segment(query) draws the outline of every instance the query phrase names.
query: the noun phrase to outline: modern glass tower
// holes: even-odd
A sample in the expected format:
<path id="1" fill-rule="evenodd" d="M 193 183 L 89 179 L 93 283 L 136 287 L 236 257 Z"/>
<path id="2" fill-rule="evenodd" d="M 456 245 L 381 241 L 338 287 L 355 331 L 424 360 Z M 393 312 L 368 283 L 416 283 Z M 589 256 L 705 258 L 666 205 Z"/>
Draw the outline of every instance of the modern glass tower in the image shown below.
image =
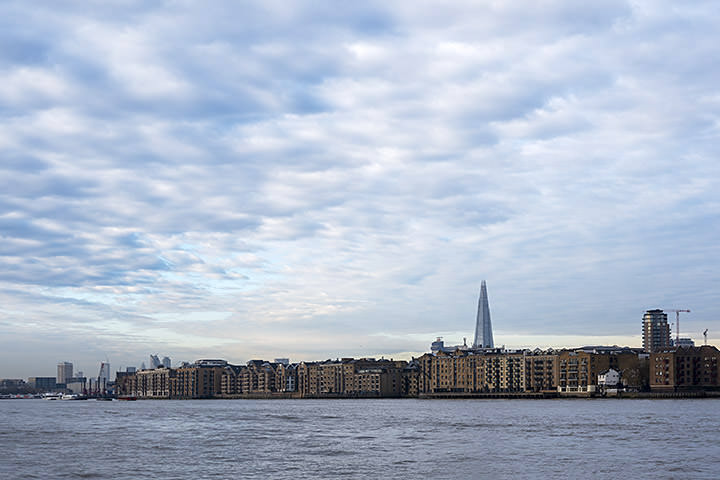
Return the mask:
<path id="1" fill-rule="evenodd" d="M 484 279 L 481 283 L 481 288 L 478 306 L 475 335 L 474 339 L 473 348 L 494 348 L 494 344 L 487 292 L 486 283 Z"/>

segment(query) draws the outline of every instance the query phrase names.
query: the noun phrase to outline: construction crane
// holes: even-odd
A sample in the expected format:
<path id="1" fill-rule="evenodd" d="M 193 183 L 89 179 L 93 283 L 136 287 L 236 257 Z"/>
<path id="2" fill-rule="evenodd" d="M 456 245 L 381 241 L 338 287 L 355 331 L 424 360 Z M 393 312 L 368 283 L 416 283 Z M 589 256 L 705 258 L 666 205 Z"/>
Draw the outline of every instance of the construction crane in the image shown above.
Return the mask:
<path id="1" fill-rule="evenodd" d="M 681 312 L 685 312 L 689 313 L 692 312 L 688 309 L 665 309 L 665 310 L 676 313 L 676 346 L 679 345 L 679 331 L 680 333 L 679 324 L 679 320 L 680 314 Z"/>

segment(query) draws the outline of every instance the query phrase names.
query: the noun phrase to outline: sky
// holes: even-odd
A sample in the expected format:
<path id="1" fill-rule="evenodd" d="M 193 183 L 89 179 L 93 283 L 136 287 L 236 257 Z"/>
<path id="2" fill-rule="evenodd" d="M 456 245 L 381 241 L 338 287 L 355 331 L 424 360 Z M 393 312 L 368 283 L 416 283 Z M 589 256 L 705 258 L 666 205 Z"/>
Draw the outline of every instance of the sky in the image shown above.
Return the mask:
<path id="1" fill-rule="evenodd" d="M 320 1 L 10 2 L 0 2 L 0 379 L 55 375 L 58 361 L 70 361 L 88 376 L 97 375 L 100 361 L 110 360 L 113 370 L 148 362 L 149 354 L 172 357 L 173 363 L 219 357 L 234 363 L 288 356 L 291 361 L 367 356 L 410 359 L 427 351 L 438 335 L 450 345 L 472 340 L 481 280 L 487 282 L 496 345 L 509 348 L 568 347 L 594 344 L 641 346 L 641 315 L 650 308 L 681 309 L 681 335 L 720 344 L 720 161 L 720 6 L 717 2 L 623 1 L 370 1 L 349 5 Z"/>

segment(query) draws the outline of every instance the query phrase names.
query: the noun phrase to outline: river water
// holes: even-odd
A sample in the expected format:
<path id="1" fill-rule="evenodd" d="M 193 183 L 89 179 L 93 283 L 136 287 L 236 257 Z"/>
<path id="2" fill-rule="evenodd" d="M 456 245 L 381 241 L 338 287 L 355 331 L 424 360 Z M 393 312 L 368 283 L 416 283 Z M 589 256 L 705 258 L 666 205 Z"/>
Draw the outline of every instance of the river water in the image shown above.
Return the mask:
<path id="1" fill-rule="evenodd" d="M 201 479 L 267 478 L 272 479 L 403 478 L 580 478 L 720 478 L 720 399 L 661 400 L 412 400 L 224 400 L 111 402 L 83 401 L 0 400 L 0 479 L 28 478 Z"/>

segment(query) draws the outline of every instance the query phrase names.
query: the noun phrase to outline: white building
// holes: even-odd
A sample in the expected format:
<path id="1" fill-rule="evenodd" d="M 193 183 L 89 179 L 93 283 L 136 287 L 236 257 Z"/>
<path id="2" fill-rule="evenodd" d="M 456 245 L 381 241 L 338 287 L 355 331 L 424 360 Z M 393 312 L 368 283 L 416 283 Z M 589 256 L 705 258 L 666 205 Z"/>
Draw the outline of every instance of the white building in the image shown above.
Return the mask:
<path id="1" fill-rule="evenodd" d="M 608 388 L 612 388 L 616 387 L 620 382 L 620 373 L 612 368 L 599 374 L 598 375 L 598 385 Z"/>

